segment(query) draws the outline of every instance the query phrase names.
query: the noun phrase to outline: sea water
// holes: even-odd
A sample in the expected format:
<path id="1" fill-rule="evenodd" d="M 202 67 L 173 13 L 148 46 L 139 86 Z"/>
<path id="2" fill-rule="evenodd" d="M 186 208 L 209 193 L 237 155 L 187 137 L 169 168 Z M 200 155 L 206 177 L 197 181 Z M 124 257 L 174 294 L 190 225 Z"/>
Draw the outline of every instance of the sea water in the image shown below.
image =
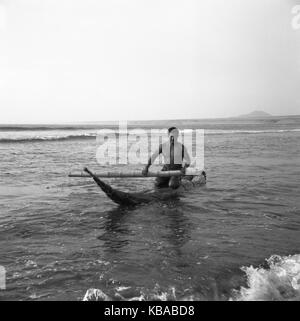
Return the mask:
<path id="1" fill-rule="evenodd" d="M 91 300 L 95 299 L 132 300 L 300 300 L 300 161 L 300 118 L 278 118 L 274 120 L 233 121 L 217 120 L 190 123 L 181 121 L 181 128 L 205 128 L 205 168 L 208 179 L 206 186 L 180 198 L 129 209 L 120 207 L 107 198 L 91 179 L 68 178 L 68 172 L 87 166 L 93 170 L 112 168 L 99 165 L 96 159 L 96 132 L 102 126 L 1 126 L 0 134 L 0 264 L 6 270 L 6 290 L 0 290 L 0 300 Z M 107 181 L 118 189 L 126 191 L 138 191 L 151 188 L 154 179 L 112 179 Z M 143 168 L 135 164 L 134 169 Z"/>

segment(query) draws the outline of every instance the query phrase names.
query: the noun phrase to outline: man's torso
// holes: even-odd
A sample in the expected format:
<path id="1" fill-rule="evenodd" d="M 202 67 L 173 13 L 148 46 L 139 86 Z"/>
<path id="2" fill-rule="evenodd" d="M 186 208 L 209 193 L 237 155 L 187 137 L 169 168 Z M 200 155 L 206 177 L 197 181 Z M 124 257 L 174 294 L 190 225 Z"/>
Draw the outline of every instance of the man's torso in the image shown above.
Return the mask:
<path id="1" fill-rule="evenodd" d="M 160 152 L 163 156 L 164 164 L 175 168 L 179 168 L 182 166 L 184 155 L 184 146 L 180 143 L 175 141 L 173 145 L 169 142 L 165 142 L 167 143 L 163 143 L 160 147 Z"/>

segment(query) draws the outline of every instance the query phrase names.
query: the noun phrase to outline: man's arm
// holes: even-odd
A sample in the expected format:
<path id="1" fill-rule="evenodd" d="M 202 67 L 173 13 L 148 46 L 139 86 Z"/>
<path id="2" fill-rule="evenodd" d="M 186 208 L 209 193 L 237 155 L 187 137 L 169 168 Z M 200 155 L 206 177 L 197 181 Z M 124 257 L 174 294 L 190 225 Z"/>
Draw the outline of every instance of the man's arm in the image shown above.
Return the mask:
<path id="1" fill-rule="evenodd" d="M 191 163 L 191 159 L 187 149 L 183 144 L 183 153 L 182 157 L 184 161 L 185 161 L 182 169 L 183 173 L 185 173 L 185 170 L 189 167 Z"/>
<path id="2" fill-rule="evenodd" d="M 152 155 L 149 159 L 147 164 L 143 170 L 142 173 L 145 176 L 147 176 L 148 171 L 150 167 L 155 161 L 158 156 L 162 153 L 162 145 L 159 146 L 159 147 Z"/>

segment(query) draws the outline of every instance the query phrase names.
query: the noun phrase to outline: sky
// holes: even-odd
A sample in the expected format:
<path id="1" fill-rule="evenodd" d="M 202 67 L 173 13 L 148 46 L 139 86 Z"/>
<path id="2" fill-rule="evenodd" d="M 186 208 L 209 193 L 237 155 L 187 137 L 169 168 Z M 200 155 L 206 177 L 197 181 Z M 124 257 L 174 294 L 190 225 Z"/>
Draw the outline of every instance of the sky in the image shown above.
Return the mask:
<path id="1" fill-rule="evenodd" d="M 0 0 L 0 123 L 51 123 L 120 120 L 210 118 L 235 116 L 259 109 L 274 115 L 300 114 L 300 29 L 293 27 L 292 21 L 297 21 L 295 5 L 300 5 L 300 0 L 97 0 Z"/>

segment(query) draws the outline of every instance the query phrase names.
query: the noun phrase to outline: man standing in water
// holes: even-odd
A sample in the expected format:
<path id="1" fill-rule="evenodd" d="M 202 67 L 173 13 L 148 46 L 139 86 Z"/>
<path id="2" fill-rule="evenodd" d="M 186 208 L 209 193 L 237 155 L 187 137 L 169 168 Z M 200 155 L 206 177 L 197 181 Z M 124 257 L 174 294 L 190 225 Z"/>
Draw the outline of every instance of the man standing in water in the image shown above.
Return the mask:
<path id="1" fill-rule="evenodd" d="M 163 155 L 165 165 L 163 166 L 162 171 L 177 170 L 181 170 L 184 174 L 186 169 L 190 166 L 191 159 L 185 146 L 178 141 L 179 131 L 176 127 L 172 127 L 168 129 L 168 141 L 160 145 L 158 150 L 150 157 L 148 163 L 142 172 L 146 177 L 150 166 L 154 163 L 157 157 L 161 154 Z M 175 189 L 179 187 L 181 182 L 181 177 L 174 176 L 170 177 L 157 177 L 155 185 L 159 188 L 164 187 L 169 187 Z"/>

